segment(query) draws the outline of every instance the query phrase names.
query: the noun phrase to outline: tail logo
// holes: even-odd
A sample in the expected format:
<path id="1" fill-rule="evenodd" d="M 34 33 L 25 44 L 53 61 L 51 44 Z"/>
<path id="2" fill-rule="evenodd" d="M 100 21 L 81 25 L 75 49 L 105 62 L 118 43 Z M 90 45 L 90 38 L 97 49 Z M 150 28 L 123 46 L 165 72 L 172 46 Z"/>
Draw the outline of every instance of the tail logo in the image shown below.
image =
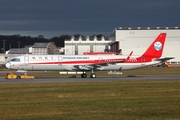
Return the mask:
<path id="1" fill-rule="evenodd" d="M 158 51 L 162 49 L 162 43 L 158 41 L 159 42 L 155 42 L 154 45 L 154 49 Z"/>

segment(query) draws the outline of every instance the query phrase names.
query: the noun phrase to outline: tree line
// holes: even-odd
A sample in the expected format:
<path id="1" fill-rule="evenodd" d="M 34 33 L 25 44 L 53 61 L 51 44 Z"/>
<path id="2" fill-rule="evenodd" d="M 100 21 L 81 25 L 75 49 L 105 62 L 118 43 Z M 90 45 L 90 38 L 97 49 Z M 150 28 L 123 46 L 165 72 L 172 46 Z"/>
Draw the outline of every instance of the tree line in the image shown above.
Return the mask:
<path id="1" fill-rule="evenodd" d="M 6 51 L 12 48 L 23 48 L 27 46 L 31 46 L 36 42 L 54 42 L 57 47 L 64 47 L 64 41 L 67 39 L 71 39 L 72 36 L 68 35 L 62 35 L 58 37 L 54 37 L 49 39 L 43 37 L 45 36 L 41 35 L 40 35 L 36 37 L 27 36 L 13 35 L 0 35 L 0 46 L 1 50 L 0 48 L 0 53 L 4 52 L 4 48 L 5 46 L 5 51 Z M 97 35 L 93 35 L 89 37 L 92 37 L 97 36 L 97 38 L 99 38 L 105 35 L 99 34 Z M 76 35 L 72 35 L 76 38 L 79 38 L 77 37 L 82 36 L 84 39 L 84 36 L 79 34 L 74 34 Z"/>

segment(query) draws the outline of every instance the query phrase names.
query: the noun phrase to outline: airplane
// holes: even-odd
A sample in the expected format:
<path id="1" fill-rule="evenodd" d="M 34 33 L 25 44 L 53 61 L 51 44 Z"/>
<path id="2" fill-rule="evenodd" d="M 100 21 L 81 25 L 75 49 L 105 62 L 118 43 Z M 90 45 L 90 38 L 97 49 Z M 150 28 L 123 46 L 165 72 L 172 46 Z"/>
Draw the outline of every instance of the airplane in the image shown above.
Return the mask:
<path id="1" fill-rule="evenodd" d="M 69 71 L 82 71 L 81 78 L 86 78 L 87 76 L 86 71 L 91 71 L 90 77 L 92 78 L 96 78 L 96 73 L 95 75 L 94 71 L 108 71 L 112 70 L 117 71 L 130 70 L 144 67 L 160 63 L 165 60 L 174 59 L 171 57 L 168 58 L 162 57 L 161 58 L 164 47 L 166 37 L 166 33 L 160 33 L 157 37 L 151 44 L 145 52 L 140 56 L 132 56 L 133 50 L 128 56 L 118 55 L 35 55 L 31 54 L 31 55 L 28 54 L 21 56 L 16 57 L 12 59 L 6 63 L 6 67 L 9 69 L 14 69 L 14 70 L 27 72 L 28 71 L 60 71 L 64 70 Z"/>

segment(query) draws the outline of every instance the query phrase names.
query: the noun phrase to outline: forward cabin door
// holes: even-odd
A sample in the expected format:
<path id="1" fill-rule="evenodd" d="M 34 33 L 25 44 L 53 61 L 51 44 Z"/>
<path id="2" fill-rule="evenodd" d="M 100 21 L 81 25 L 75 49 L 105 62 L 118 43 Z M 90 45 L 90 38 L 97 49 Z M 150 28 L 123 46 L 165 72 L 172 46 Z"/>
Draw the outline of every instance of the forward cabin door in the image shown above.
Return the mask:
<path id="1" fill-rule="evenodd" d="M 29 56 L 25 56 L 24 59 L 24 64 L 27 65 L 29 64 Z"/>
<path id="2" fill-rule="evenodd" d="M 32 65 L 32 69 L 31 66 L 29 66 L 29 56 L 24 56 L 24 65 L 20 67 L 22 68 L 20 69 L 31 69 L 33 70 L 34 69 Z"/>

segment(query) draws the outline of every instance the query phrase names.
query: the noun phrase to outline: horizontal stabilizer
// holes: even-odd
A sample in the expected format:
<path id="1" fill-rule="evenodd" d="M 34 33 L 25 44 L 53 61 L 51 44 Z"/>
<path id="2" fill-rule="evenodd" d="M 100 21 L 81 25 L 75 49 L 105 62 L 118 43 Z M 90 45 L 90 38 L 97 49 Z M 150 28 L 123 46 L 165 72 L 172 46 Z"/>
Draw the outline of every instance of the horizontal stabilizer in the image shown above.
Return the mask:
<path id="1" fill-rule="evenodd" d="M 164 62 L 171 59 L 174 59 L 174 57 L 163 57 L 165 58 L 160 58 L 155 60 Z"/>

